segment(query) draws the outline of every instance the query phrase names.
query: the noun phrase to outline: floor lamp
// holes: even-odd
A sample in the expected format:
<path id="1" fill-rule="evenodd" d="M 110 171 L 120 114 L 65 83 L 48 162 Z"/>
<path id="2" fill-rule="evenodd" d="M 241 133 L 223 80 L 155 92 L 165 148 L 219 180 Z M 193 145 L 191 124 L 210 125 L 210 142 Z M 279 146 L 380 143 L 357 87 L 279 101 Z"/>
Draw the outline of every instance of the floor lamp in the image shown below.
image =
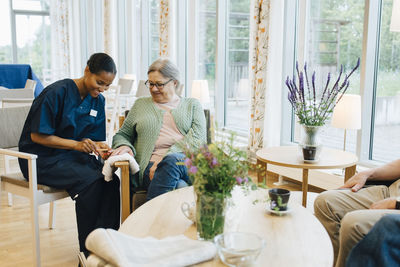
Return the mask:
<path id="1" fill-rule="evenodd" d="M 210 102 L 209 89 L 207 80 L 193 80 L 192 82 L 191 93 L 191 97 L 198 99 L 201 103 L 202 105 L 207 106 Z"/>
<path id="2" fill-rule="evenodd" d="M 210 110 L 208 107 L 209 103 L 210 105 L 210 100 L 208 82 L 207 80 L 194 80 L 192 81 L 191 92 L 191 97 L 194 98 L 198 99 L 203 106 L 206 118 L 206 122 L 208 123 L 207 128 L 208 132 L 212 126 L 212 122 Z M 207 134 L 207 144 L 210 144 L 212 140 L 210 131 Z"/>
<path id="3" fill-rule="evenodd" d="M 344 129 L 344 135 L 343 150 L 346 151 L 346 134 L 348 129 L 352 129 L 356 130 L 361 128 L 361 99 L 360 95 L 344 94 L 340 100 L 335 107 L 333 112 L 331 124 L 333 127 L 340 128 Z"/>

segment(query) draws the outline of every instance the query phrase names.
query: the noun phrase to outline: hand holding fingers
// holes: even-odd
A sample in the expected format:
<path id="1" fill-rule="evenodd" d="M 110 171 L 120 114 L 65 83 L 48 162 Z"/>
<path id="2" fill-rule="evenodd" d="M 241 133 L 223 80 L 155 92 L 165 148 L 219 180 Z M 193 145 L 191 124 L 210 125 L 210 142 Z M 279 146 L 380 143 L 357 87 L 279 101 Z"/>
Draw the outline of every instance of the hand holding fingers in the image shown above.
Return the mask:
<path id="1" fill-rule="evenodd" d="M 91 151 L 91 150 L 90 146 L 86 143 L 82 141 L 78 141 L 75 146 L 74 149 L 75 150 L 85 153 L 90 153 Z"/>
<path id="2" fill-rule="evenodd" d="M 96 144 L 100 149 L 104 150 L 104 149 L 108 150 L 112 150 L 111 149 L 108 145 L 107 143 L 101 142 L 96 142 Z"/>
<path id="3" fill-rule="evenodd" d="M 104 159 L 107 159 L 111 154 L 113 150 L 105 143 L 101 142 L 96 142 L 97 147 L 97 151 L 100 156 Z"/>
<path id="4" fill-rule="evenodd" d="M 90 148 L 90 152 L 88 153 L 95 153 L 97 155 L 99 154 L 97 150 L 98 148 L 97 144 L 95 144 L 97 143 L 91 140 L 92 139 L 86 138 L 88 139 L 84 139 L 83 142 Z"/>
<path id="5" fill-rule="evenodd" d="M 128 153 L 133 156 L 133 153 L 130 147 L 126 146 L 121 146 L 119 147 L 112 152 L 111 156 L 117 155 L 121 155 L 127 153 Z"/>
<path id="6" fill-rule="evenodd" d="M 84 139 L 81 141 L 77 142 L 74 148 L 75 150 L 86 153 L 90 153 L 94 152 L 94 153 L 98 154 L 97 150 L 97 146 L 96 143 L 89 139 Z"/>

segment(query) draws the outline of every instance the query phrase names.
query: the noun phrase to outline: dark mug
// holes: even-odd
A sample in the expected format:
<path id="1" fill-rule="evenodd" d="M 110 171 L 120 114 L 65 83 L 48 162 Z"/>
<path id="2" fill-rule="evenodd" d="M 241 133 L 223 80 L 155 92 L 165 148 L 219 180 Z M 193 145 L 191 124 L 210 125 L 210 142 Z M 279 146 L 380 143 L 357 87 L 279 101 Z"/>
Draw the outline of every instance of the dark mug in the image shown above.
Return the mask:
<path id="1" fill-rule="evenodd" d="M 285 189 L 278 188 L 274 188 L 269 190 L 270 205 L 270 209 L 272 210 L 285 211 L 287 210 L 287 206 L 289 199 L 290 195 L 290 191 Z"/>
<path id="2" fill-rule="evenodd" d="M 317 151 L 318 147 L 310 146 L 306 146 L 302 148 L 303 150 L 303 156 L 304 160 L 316 160 Z"/>

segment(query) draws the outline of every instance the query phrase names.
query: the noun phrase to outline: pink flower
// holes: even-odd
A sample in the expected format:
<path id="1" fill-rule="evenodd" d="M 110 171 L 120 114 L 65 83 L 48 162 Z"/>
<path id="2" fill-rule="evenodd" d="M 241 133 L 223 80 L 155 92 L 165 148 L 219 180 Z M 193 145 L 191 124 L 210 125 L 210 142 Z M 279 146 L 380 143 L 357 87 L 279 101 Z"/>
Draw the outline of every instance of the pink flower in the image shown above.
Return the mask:
<path id="1" fill-rule="evenodd" d="M 190 158 L 186 158 L 184 161 L 185 165 L 188 167 L 192 166 L 192 160 Z"/>
<path id="2" fill-rule="evenodd" d="M 189 173 L 194 174 L 196 174 L 198 170 L 199 169 L 195 166 L 191 166 L 189 169 Z"/>
<path id="3" fill-rule="evenodd" d="M 237 184 L 240 185 L 242 184 L 243 180 L 241 177 L 236 177 Z"/>

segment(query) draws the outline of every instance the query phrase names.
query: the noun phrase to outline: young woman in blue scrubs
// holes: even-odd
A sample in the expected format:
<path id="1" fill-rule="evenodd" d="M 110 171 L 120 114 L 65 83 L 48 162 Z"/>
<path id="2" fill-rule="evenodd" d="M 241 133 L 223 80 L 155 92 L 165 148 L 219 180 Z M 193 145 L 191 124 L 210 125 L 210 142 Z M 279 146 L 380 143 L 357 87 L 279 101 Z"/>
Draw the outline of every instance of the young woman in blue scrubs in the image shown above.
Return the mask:
<path id="1" fill-rule="evenodd" d="M 106 182 L 102 173 L 103 164 L 94 154 L 101 156 L 103 152 L 97 150 L 110 148 L 104 143 L 106 135 L 105 130 L 105 100 L 101 93 L 108 89 L 115 77 L 117 71 L 113 59 L 105 53 L 96 53 L 91 56 L 84 71 L 84 76 L 78 79 L 66 79 L 58 81 L 46 87 L 34 101 L 27 117 L 19 143 L 19 151 L 37 154 L 37 175 L 38 183 L 61 189 L 65 189 L 75 202 L 80 250 L 86 253 L 85 241 L 88 234 L 93 230 L 99 227 L 118 229 L 120 220 L 120 207 L 119 180 L 117 176 L 110 182 Z M 20 159 L 19 163 L 24 176 L 28 177 L 27 160 Z"/>

